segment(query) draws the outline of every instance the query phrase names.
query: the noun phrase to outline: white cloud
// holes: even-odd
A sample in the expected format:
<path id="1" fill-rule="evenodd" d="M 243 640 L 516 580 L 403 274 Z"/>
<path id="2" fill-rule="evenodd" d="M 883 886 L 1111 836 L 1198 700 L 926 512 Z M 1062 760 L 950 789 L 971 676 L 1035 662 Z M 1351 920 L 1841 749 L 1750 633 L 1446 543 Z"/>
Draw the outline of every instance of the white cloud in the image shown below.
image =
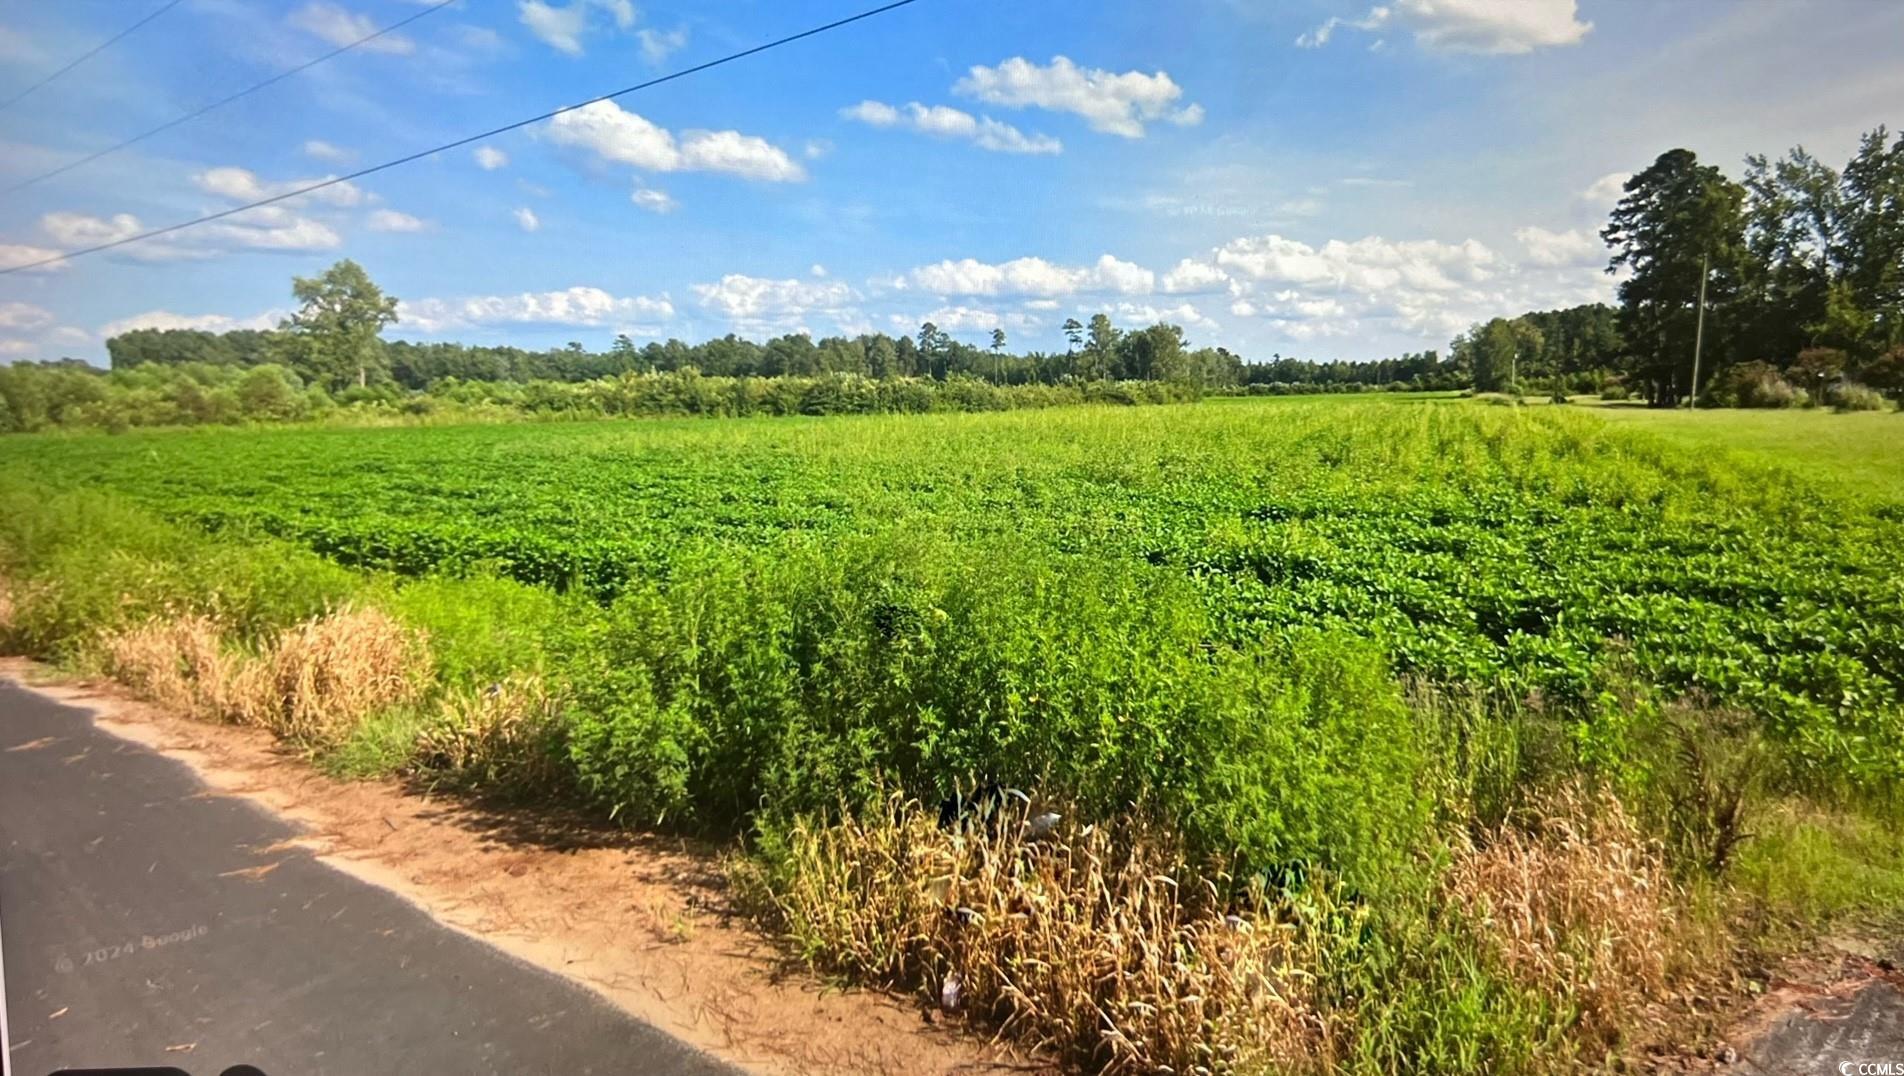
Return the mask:
<path id="1" fill-rule="evenodd" d="M 480 168 L 486 171 L 492 171 L 508 166 L 509 158 L 506 152 L 498 148 L 485 145 L 477 148 L 473 154 L 474 159 Z"/>
<path id="2" fill-rule="evenodd" d="M 1592 30 L 1592 24 L 1578 20 L 1577 0 L 1394 0 L 1388 5 L 1375 6 L 1360 19 L 1333 17 L 1296 40 L 1299 47 L 1318 48 L 1328 43 L 1336 29 L 1346 27 L 1372 32 L 1392 25 L 1410 28 L 1418 44 L 1433 50 L 1495 54 L 1523 54 L 1537 49 L 1577 44 Z"/>
<path id="3" fill-rule="evenodd" d="M 54 322 L 54 315 L 48 310 L 26 302 L 10 301 L 0 303 L 0 331 L 27 332 L 36 332 L 46 328 Z"/>
<path id="4" fill-rule="evenodd" d="M 248 318 L 236 318 L 221 314 L 183 315 L 164 310 L 152 310 L 103 324 L 98 331 L 99 338 L 108 339 L 138 329 L 174 330 L 185 329 L 220 333 L 238 330 L 274 330 L 286 315 L 280 311 L 267 311 Z"/>
<path id="5" fill-rule="evenodd" d="M 1230 282 L 1228 275 L 1221 269 L 1209 263 L 1185 258 L 1163 276 L 1162 289 L 1166 294 L 1184 294 L 1213 292 L 1227 288 Z"/>
<path id="6" fill-rule="evenodd" d="M 695 284 L 693 288 L 700 307 L 734 321 L 737 328 L 747 332 L 805 330 L 814 316 L 828 317 L 837 323 L 858 317 L 852 305 L 858 298 L 857 292 L 844 283 L 828 279 L 770 279 L 729 273 L 714 283 Z"/>
<path id="7" fill-rule="evenodd" d="M 203 191 L 237 202 L 248 202 L 277 196 L 333 178 L 329 176 L 273 182 L 264 181 L 247 169 L 231 166 L 210 168 L 193 176 L 193 183 Z M 338 207 L 355 207 L 369 200 L 369 196 L 349 181 L 341 181 L 311 192 L 304 197 Z"/>
<path id="8" fill-rule="evenodd" d="M 607 13 L 617 28 L 626 32 L 635 24 L 637 14 L 631 0 L 576 0 L 564 6 L 537 0 L 518 0 L 519 21 L 536 37 L 553 48 L 572 56 L 581 56 L 584 51 L 584 39 L 594 21 L 592 15 L 597 11 Z"/>
<path id="9" fill-rule="evenodd" d="M 587 149 L 606 160 L 650 171 L 719 171 L 765 181 L 797 181 L 807 178 L 803 168 L 782 150 L 763 139 L 733 131 L 684 131 L 680 137 L 611 101 L 599 101 L 554 117 L 548 125 L 548 138 L 560 145 Z"/>
<path id="10" fill-rule="evenodd" d="M 1610 209 L 1624 196 L 1624 185 L 1631 177 L 1631 173 L 1623 172 L 1613 172 L 1600 177 L 1579 194 L 1581 200 L 1596 209 Z"/>
<path id="11" fill-rule="evenodd" d="M 637 32 L 637 39 L 644 58 L 649 64 L 658 66 L 674 53 L 685 47 L 689 38 L 688 32 L 685 26 L 668 31 L 660 31 L 645 28 Z"/>
<path id="12" fill-rule="evenodd" d="M 1131 138 L 1143 137 L 1147 121 L 1162 119 L 1185 125 L 1198 123 L 1204 115 L 1200 105 L 1176 106 L 1184 91 L 1163 71 L 1148 75 L 1135 70 L 1121 73 L 1079 67 L 1064 56 L 1056 56 L 1049 65 L 1040 66 L 1022 57 L 1013 57 L 995 67 L 975 66 L 953 86 L 955 92 L 1008 108 L 1034 107 L 1080 115 L 1095 130 Z"/>
<path id="13" fill-rule="evenodd" d="M 1414 25 L 1416 40 L 1428 47 L 1456 51 L 1501 54 L 1521 54 L 1540 48 L 1578 44 L 1592 28 L 1592 24 L 1577 20 L 1577 0 L 1396 0 L 1396 12 Z"/>
<path id="14" fill-rule="evenodd" d="M 1150 304 L 1119 302 L 1112 307 L 1109 313 L 1113 320 L 1128 327 L 1141 328 L 1160 323 L 1170 323 L 1188 327 L 1215 328 L 1216 324 L 1190 303 L 1181 303 L 1174 306 L 1158 306 Z"/>
<path id="15" fill-rule="evenodd" d="M 899 110 L 888 104 L 873 100 L 865 100 L 855 105 L 841 110 L 842 117 L 852 119 L 877 127 L 889 127 L 898 124 L 901 118 Z"/>
<path id="16" fill-rule="evenodd" d="M 49 248 L 23 244 L 8 244 L 0 243 L 0 269 L 29 264 L 58 256 L 62 251 Z M 69 265 L 64 261 L 40 266 L 26 272 L 43 273 L 61 271 Z"/>
<path id="17" fill-rule="evenodd" d="M 1275 234 L 1235 239 L 1214 251 L 1214 263 L 1234 275 L 1253 280 L 1302 285 L 1325 285 L 1371 292 L 1395 289 L 1416 292 L 1451 292 L 1489 279 L 1496 257 L 1488 247 L 1472 239 L 1455 245 L 1432 240 L 1393 242 L 1374 236 L 1350 242 L 1332 239 L 1319 248 Z"/>
<path id="18" fill-rule="evenodd" d="M 1329 42 L 1337 28 L 1345 26 L 1362 30 L 1375 30 L 1386 24 L 1391 14 L 1391 9 L 1385 6 L 1378 6 L 1371 9 L 1368 15 L 1360 19 L 1348 19 L 1332 16 L 1315 29 L 1298 37 L 1295 43 L 1299 48 L 1320 48 Z"/>
<path id="19" fill-rule="evenodd" d="M 917 268 L 899 278 L 900 285 L 943 295 L 1015 295 L 1049 297 L 1086 293 L 1149 294 L 1155 287 L 1155 274 L 1149 270 L 1106 253 L 1090 266 L 1062 266 L 1037 257 L 1025 257 L 994 264 L 971 259 L 949 260 Z"/>
<path id="20" fill-rule="evenodd" d="M 535 232 L 541 227 L 540 220 L 533 210 L 527 207 L 518 207 L 513 212 L 513 217 L 520 228 L 526 232 Z"/>
<path id="21" fill-rule="evenodd" d="M 334 46 L 348 46 L 376 32 L 379 27 L 370 17 L 352 12 L 338 5 L 320 0 L 313 0 L 286 17 L 291 26 L 305 31 Z M 357 46 L 366 51 L 405 55 L 415 52 L 415 44 L 409 38 L 396 34 L 386 34 Z"/>
<path id="22" fill-rule="evenodd" d="M 617 296 L 594 286 L 578 286 L 559 291 L 456 298 L 431 298 L 398 304 L 399 324 L 413 331 L 430 334 L 485 326 L 523 324 L 610 327 L 640 335 L 653 335 L 641 330 L 672 320 L 676 310 L 667 296 Z"/>
<path id="23" fill-rule="evenodd" d="M 39 349 L 34 343 L 19 339 L 0 339 L 0 356 L 11 357 L 18 357 L 33 353 Z"/>
<path id="24" fill-rule="evenodd" d="M 1591 231 L 1568 233 L 1529 228 L 1516 234 L 1526 254 L 1516 261 L 1479 242 L 1395 241 L 1376 236 L 1312 245 L 1277 234 L 1240 237 L 1214 249 L 1205 257 L 1185 260 L 1165 278 L 1166 283 L 1217 289 L 1216 271 L 1227 276 L 1231 314 L 1282 340 L 1299 342 L 1326 339 L 1412 338 L 1420 346 L 1441 346 L 1449 336 L 1486 317 L 1607 300 L 1612 287 L 1587 252 Z"/>
<path id="25" fill-rule="evenodd" d="M 946 332 L 989 333 L 991 329 L 1003 327 L 1025 330 L 1035 327 L 1037 323 L 1033 315 L 1020 311 L 1004 311 L 953 304 L 938 307 L 917 316 L 902 313 L 891 315 L 888 321 L 900 332 L 913 330 L 927 322 Z"/>
<path id="26" fill-rule="evenodd" d="M 1607 257 L 1606 247 L 1595 232 L 1590 229 L 1576 229 L 1560 232 L 1551 231 L 1537 226 L 1528 226 L 1516 230 L 1514 236 L 1523 246 L 1531 264 L 1548 267 L 1586 266 L 1604 263 Z"/>
<path id="27" fill-rule="evenodd" d="M 588 10 L 579 2 L 563 7 L 551 5 L 538 0 L 522 0 L 518 5 L 520 21 L 540 40 L 561 52 L 576 56 L 583 54 L 582 36 L 588 20 Z"/>
<path id="28" fill-rule="evenodd" d="M 117 253 L 135 260 L 157 262 L 200 259 L 241 251 L 305 253 L 335 250 L 342 245 L 342 237 L 328 225 L 277 206 L 266 206 L 170 236 L 123 246 Z M 122 213 L 108 220 L 67 213 L 53 213 L 42 218 L 42 224 L 51 235 L 72 237 L 91 235 L 86 245 L 117 240 L 144 230 L 137 218 Z"/>
<path id="29" fill-rule="evenodd" d="M 341 162 L 350 160 L 355 156 L 352 152 L 322 140 L 312 139 L 305 142 L 302 147 L 302 152 L 311 158 L 332 162 Z"/>
<path id="30" fill-rule="evenodd" d="M 842 117 L 880 127 L 903 126 L 936 137 L 971 141 L 981 148 L 996 152 L 1027 154 L 1055 154 L 1062 151 L 1062 142 L 1042 134 L 1027 135 L 1009 124 L 942 105 L 927 106 L 918 102 L 910 102 L 901 109 L 875 100 L 867 100 L 841 110 Z"/>
<path id="31" fill-rule="evenodd" d="M 631 202 L 641 208 L 659 214 L 671 213 L 678 208 L 679 204 L 673 197 L 663 191 L 650 188 L 638 187 L 631 194 Z"/>
<path id="32" fill-rule="evenodd" d="M 367 225 L 372 231 L 399 233 L 411 233 L 424 231 L 428 226 L 427 222 L 410 214 L 388 209 L 381 209 L 373 212 L 368 216 Z"/>

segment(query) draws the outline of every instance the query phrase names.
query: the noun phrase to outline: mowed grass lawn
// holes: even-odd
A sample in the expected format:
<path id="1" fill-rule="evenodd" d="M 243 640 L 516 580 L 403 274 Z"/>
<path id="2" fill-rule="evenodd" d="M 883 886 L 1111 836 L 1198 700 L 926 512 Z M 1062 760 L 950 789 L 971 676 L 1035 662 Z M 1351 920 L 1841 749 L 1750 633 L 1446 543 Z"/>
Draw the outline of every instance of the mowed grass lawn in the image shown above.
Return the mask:
<path id="1" fill-rule="evenodd" d="M 1834 413 L 1828 410 L 1660 410 L 1639 406 L 1607 404 L 1592 409 L 1607 421 L 1629 425 L 1701 452 L 1718 452 L 1789 469 L 1806 479 L 1834 485 L 1851 496 L 1904 501 L 1904 414 L 1893 412 Z"/>

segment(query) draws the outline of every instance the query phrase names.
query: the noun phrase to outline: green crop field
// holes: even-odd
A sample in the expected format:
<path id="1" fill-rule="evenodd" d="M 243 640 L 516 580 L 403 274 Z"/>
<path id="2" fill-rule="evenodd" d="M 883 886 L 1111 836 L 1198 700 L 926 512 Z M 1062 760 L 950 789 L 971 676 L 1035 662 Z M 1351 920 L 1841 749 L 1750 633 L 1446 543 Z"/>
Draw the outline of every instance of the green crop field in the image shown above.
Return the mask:
<path id="1" fill-rule="evenodd" d="M 1692 695 L 1759 713 L 1807 764 L 1875 777 L 1895 764 L 1897 697 L 1904 680 L 1904 521 L 1890 498 L 1825 495 L 1773 458 L 1681 448 L 1686 423 L 1647 436 L 1599 414 L 1422 400 L 1332 401 L 849 419 L 502 425 L 453 428 L 227 431 L 9 440 L 10 470 L 55 487 L 110 490 L 170 520 L 217 532 L 280 537 L 344 565 L 414 576 L 484 572 L 579 595 L 607 610 L 717 588 L 725 601 L 785 603 L 786 609 L 735 609 L 729 631 L 762 633 L 775 694 L 879 742 L 862 762 L 926 787 L 974 770 L 1028 780 L 1015 729 L 1030 719 L 1077 724 L 1085 715 L 1049 712 L 1063 661 L 1131 661 L 1131 647 L 1182 647 L 1209 676 L 1222 660 L 1309 631 L 1366 641 L 1397 674 L 1541 697 L 1553 706 L 1589 706 L 1615 666 L 1673 697 Z M 870 647 L 850 660 L 878 665 L 892 659 L 877 646 L 913 631 L 927 648 L 995 630 L 1000 653 L 960 684 L 866 684 L 876 698 L 828 698 L 832 644 Z M 1104 631 L 1049 651 L 1070 601 L 1103 602 Z M 866 711 L 939 711 L 956 746 L 938 743 L 903 716 L 899 728 L 860 729 Z M 691 762 L 664 801 L 676 811 L 696 800 L 705 759 Z M 807 603 L 870 620 L 818 629 Z M 1142 621 L 1145 602 L 1192 622 L 1163 629 Z M 996 722 L 998 736 L 958 736 L 957 722 Z M 1087 744 L 1090 730 L 1076 727 L 1047 749 Z M 1843 423 L 1832 415 L 1797 415 L 1819 430 Z M 929 618 L 950 600 L 964 623 Z M 1887 416 L 1859 416 L 1870 438 Z M 651 655 L 655 675 L 681 655 Z M 1119 687 L 1142 692 L 1145 670 Z"/>
<path id="2" fill-rule="evenodd" d="M 801 827 L 905 795 L 927 802 L 990 780 L 1030 789 L 1081 821 L 1140 818 L 1222 878 L 1335 879 L 1385 917 L 1378 933 L 1332 934 L 1316 1003 L 1355 1025 L 1342 1066 L 1382 1068 L 1453 1049 L 1450 1068 L 1511 1069 L 1560 1055 L 1573 985 L 1527 986 L 1509 969 L 1461 955 L 1496 944 L 1439 917 L 1439 864 L 1550 791 L 1582 780 L 1616 795 L 1676 873 L 1713 875 L 1795 917 L 1895 909 L 1904 892 L 1904 847 L 1885 833 L 1904 764 L 1904 474 L 1890 445 L 1898 416 L 1671 414 L 1395 396 L 935 415 L 21 435 L 0 441 L 0 624 L 11 647 L 85 667 L 119 668 L 141 625 L 207 616 L 229 654 L 264 654 L 285 629 L 342 606 L 384 610 L 427 642 L 430 685 L 419 701 L 354 719 L 308 744 L 348 773 L 409 772 L 514 795 L 574 797 L 623 822 L 750 839 L 790 903 L 842 856 Z M 811 959 L 887 977 L 822 927 L 857 882 L 784 913 Z M 550 698 L 546 723 L 466 726 L 497 698 Z M 173 678 L 211 675 L 187 634 L 160 658 Z M 1465 1016 L 1437 1000 L 1463 990 L 1476 1000 Z M 1395 997 L 1382 1016 L 1345 998 Z"/>

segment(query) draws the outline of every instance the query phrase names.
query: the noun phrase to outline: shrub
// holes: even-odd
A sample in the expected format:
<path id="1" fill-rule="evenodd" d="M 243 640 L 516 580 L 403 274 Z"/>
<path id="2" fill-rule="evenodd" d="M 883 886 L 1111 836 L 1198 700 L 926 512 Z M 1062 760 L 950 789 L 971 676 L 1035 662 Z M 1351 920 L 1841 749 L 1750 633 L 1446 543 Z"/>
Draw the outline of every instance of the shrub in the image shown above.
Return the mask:
<path id="1" fill-rule="evenodd" d="M 515 676 L 480 690 L 457 692 L 441 700 L 436 717 L 418 729 L 410 764 L 416 771 L 449 779 L 460 786 L 486 794 L 510 796 L 558 795 L 570 787 L 564 730 L 557 705 L 543 682 L 532 676 Z"/>
<path id="2" fill-rule="evenodd" d="M 1886 409 L 1886 401 L 1879 392 L 1866 386 L 1850 382 L 1840 382 L 1831 386 L 1826 392 L 1825 399 L 1834 409 L 1841 412 L 1878 411 Z"/>
<path id="3" fill-rule="evenodd" d="M 1611 401 L 1623 401 L 1631 399 L 1631 391 L 1625 384 L 1618 382 L 1610 382 L 1600 388 L 1599 395 L 1602 400 Z"/>
<path id="4" fill-rule="evenodd" d="M 1747 408 L 1786 408 L 1802 404 L 1805 395 L 1783 378 L 1775 367 L 1759 360 L 1729 366 L 1711 381 L 1701 400 L 1709 406 Z"/>

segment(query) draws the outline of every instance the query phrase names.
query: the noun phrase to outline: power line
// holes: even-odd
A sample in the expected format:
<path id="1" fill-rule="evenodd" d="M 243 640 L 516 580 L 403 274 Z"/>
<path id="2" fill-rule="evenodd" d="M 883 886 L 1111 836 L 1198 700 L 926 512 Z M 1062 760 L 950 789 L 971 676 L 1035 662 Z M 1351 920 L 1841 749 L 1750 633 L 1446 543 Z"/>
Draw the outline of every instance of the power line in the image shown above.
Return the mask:
<path id="1" fill-rule="evenodd" d="M 85 61 L 178 5 L 183 0 L 170 0 L 159 8 L 91 49 L 57 70 L 39 80 L 0 104 L 0 110 L 5 110 L 39 89 L 70 71 Z"/>
<path id="2" fill-rule="evenodd" d="M 457 0 L 441 0 L 429 7 L 287 70 L 115 144 L 8 187 L 0 193 L 12 193 L 84 165 L 190 121 L 358 47 L 391 33 L 451 4 Z"/>
<path id="3" fill-rule="evenodd" d="M 187 229 L 357 179 L 546 120 L 562 114 L 668 82 L 796 42 L 912 4 L 917 0 L 893 0 L 893 2 L 630 86 L 358 170 L 215 213 L 95 245 L 61 253 L 35 261 L 0 269 L 1 276 L 38 268 Z"/>

